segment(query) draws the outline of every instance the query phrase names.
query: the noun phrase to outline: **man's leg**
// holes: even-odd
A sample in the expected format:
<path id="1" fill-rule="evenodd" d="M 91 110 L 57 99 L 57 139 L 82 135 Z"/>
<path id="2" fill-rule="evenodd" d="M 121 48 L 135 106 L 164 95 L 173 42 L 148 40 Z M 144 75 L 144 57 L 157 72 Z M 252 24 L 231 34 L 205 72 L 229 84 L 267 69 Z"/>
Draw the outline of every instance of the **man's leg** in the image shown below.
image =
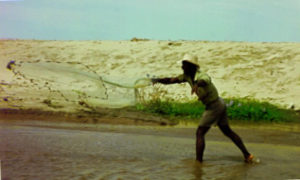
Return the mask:
<path id="1" fill-rule="evenodd" d="M 196 160 L 199 160 L 197 161 L 202 162 L 203 160 L 203 154 L 205 147 L 205 139 L 204 137 L 207 132 L 210 128 L 210 127 L 199 126 L 196 133 Z"/>
<path id="2" fill-rule="evenodd" d="M 250 155 L 250 153 L 248 152 L 241 139 L 235 132 L 233 132 L 229 126 L 230 125 L 218 125 L 222 132 L 234 142 L 242 152 L 246 160 Z"/>

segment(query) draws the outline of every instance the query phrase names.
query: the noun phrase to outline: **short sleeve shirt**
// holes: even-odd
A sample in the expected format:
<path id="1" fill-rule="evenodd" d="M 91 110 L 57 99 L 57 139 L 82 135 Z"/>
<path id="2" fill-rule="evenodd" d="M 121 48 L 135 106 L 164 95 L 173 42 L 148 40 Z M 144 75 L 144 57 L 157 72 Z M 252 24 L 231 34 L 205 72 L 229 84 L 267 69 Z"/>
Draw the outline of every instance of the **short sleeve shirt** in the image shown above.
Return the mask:
<path id="1" fill-rule="evenodd" d="M 199 99 L 200 100 L 201 100 L 203 104 L 207 105 L 212 102 L 218 99 L 219 97 L 218 92 L 216 88 L 212 82 L 210 76 L 204 72 L 198 70 L 195 75 L 194 81 L 190 76 L 184 74 L 180 75 L 177 77 L 180 81 L 184 82 L 188 82 L 191 87 L 191 88 L 200 80 L 201 80 L 205 81 L 207 85 L 203 87 L 198 87 L 198 91 L 196 93 Z"/>

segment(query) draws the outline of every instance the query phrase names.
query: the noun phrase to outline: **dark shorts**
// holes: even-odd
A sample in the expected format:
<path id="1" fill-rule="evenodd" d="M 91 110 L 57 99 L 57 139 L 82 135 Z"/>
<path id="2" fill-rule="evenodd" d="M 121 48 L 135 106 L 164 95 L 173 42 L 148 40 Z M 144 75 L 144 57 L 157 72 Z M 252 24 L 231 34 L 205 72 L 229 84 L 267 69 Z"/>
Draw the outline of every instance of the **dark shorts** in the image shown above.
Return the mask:
<path id="1" fill-rule="evenodd" d="M 199 126 L 209 127 L 214 124 L 221 125 L 228 125 L 227 113 L 226 109 L 226 105 L 223 99 L 221 98 L 217 98 L 219 99 L 206 106 L 206 109 L 202 116 Z"/>

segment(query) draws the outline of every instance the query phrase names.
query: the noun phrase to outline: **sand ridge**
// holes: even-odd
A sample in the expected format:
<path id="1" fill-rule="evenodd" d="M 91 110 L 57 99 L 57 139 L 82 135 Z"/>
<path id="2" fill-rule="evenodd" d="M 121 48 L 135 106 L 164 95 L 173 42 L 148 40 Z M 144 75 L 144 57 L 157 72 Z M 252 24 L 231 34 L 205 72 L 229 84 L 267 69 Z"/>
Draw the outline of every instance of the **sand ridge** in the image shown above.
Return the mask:
<path id="1" fill-rule="evenodd" d="M 222 97 L 247 97 L 270 102 L 285 108 L 289 108 L 293 105 L 296 110 L 300 110 L 300 43 L 260 43 L 238 42 L 216 42 L 194 41 L 149 41 L 145 40 L 141 41 L 137 40 L 133 41 L 48 41 L 26 40 L 0 40 L 0 46 L 1 50 L 0 57 L 0 83 L 1 99 L 0 104 L 2 108 L 9 104 L 3 98 L 7 97 L 7 84 L 11 84 L 15 76 L 10 72 L 6 68 L 7 63 L 12 60 L 21 61 L 52 61 L 81 63 L 86 65 L 102 77 L 108 78 L 123 83 L 131 83 L 135 78 L 152 77 L 168 77 L 178 75 L 182 73 L 179 61 L 185 53 L 193 54 L 198 56 L 201 69 L 207 72 L 212 78 Z M 183 101 L 193 99 L 197 98 L 190 95 L 190 88 L 185 84 L 179 84 L 159 87 L 168 93 L 164 97 L 176 99 Z M 21 103 L 21 97 L 16 97 L 22 89 L 14 88 L 12 84 L 9 89 L 10 93 L 10 106 Z M 34 106 L 41 106 L 42 96 Z M 18 103 L 13 103 L 14 99 L 18 99 Z M 112 87 L 109 91 L 115 91 Z"/>

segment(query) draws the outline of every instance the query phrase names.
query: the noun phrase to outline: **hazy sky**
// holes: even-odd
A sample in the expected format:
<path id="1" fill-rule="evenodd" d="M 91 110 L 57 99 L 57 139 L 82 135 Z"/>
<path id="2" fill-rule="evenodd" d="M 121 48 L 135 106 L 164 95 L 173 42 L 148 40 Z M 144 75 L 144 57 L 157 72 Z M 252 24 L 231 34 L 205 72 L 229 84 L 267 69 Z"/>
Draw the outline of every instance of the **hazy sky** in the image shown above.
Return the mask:
<path id="1" fill-rule="evenodd" d="M 39 39 L 64 40 L 127 40 L 135 37 L 162 40 L 198 40 L 227 41 L 287 41 L 300 42 L 300 0 L 22 0 L 0 0 L 0 38 Z"/>

